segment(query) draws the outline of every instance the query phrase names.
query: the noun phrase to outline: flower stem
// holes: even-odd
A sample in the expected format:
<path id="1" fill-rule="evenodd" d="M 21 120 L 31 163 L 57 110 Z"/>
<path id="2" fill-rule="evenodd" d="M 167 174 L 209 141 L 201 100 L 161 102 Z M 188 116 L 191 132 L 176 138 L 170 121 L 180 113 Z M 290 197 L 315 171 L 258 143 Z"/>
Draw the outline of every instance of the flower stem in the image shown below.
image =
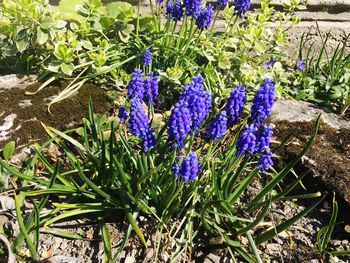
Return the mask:
<path id="1" fill-rule="evenodd" d="M 214 27 L 219 13 L 219 9 L 217 9 L 215 15 L 212 25 L 210 29 L 210 35 L 214 34 L 213 33 Z"/>

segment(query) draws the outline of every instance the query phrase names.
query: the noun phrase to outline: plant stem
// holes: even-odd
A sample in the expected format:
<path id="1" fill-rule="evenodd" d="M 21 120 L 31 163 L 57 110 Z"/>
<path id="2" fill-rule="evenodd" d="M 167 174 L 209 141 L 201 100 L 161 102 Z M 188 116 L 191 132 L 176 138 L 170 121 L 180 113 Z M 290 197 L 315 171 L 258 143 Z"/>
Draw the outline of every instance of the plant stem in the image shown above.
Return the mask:
<path id="1" fill-rule="evenodd" d="M 209 32 L 210 32 L 210 35 L 214 34 L 213 33 L 214 27 L 219 13 L 219 9 L 217 9 L 215 15 L 212 25 Z"/>

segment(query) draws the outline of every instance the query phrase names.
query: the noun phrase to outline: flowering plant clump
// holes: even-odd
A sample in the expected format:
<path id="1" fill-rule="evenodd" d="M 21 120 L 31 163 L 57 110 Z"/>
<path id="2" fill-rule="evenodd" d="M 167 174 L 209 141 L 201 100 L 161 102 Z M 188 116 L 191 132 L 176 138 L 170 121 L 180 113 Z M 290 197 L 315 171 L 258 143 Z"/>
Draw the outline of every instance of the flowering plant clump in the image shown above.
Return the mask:
<path id="1" fill-rule="evenodd" d="M 20 199 L 16 199 L 16 212 L 22 231 L 16 239 L 18 247 L 24 240 L 29 247 L 31 258 L 36 259 L 37 249 L 29 234 L 24 237 L 22 233 L 28 233 L 43 226 L 47 227 L 59 220 L 66 219 L 78 214 L 94 213 L 101 226 L 107 261 L 113 258 L 108 230 L 104 220 L 103 211 L 124 211 L 130 226 L 126 234 L 127 239 L 132 228 L 144 246 L 148 246 L 144 234 L 137 221 L 138 214 L 155 219 L 158 225 L 156 234 L 161 240 L 164 233 L 163 227 L 170 222 L 180 222 L 174 236 L 192 241 L 178 244 L 180 250 L 189 250 L 194 237 L 199 230 L 206 231 L 210 235 L 222 236 L 228 247 L 253 263 L 259 255 L 249 251 L 284 230 L 304 214 L 314 208 L 321 200 L 272 230 L 267 228 L 262 232 L 263 225 L 256 227 L 268 213 L 271 203 L 288 199 L 288 194 L 300 181 L 302 177 L 298 178 L 283 190 L 276 186 L 281 185 L 284 178 L 312 145 L 315 135 L 296 158 L 282 170 L 278 172 L 272 169 L 274 153 L 270 144 L 272 133 L 272 126 L 264 123 L 271 110 L 274 100 L 274 82 L 269 79 L 264 79 L 253 100 L 250 112 L 245 112 L 245 90 L 243 84 L 238 84 L 231 90 L 231 94 L 215 107 L 211 95 L 206 86 L 206 80 L 198 73 L 187 82 L 170 112 L 156 118 L 153 108 L 157 103 L 156 89 L 149 88 L 149 77 L 155 77 L 151 74 L 145 78 L 141 69 L 135 69 L 129 82 L 127 97 L 118 112 L 119 121 L 114 117 L 94 117 L 92 105 L 90 105 L 89 120 L 85 120 L 80 133 L 82 137 L 78 139 L 49 127 L 45 127 L 52 137 L 49 142 L 54 143 L 63 151 L 66 159 L 63 167 L 58 160 L 54 167 L 51 163 L 51 156 L 47 154 L 43 147 L 35 146 L 37 153 L 24 174 L 15 167 L 0 158 L 0 166 L 11 174 L 32 184 L 34 188 L 27 191 L 26 186 L 19 194 Z M 24 225 L 20 207 L 27 196 L 42 198 L 46 203 L 46 193 L 62 203 L 56 203 L 49 213 L 39 213 L 44 206 L 38 204 Z M 245 203 L 237 202 L 259 173 L 271 173 L 270 180 L 252 200 Z M 38 179 L 36 165 L 37 160 L 51 176 L 46 179 Z M 255 243 L 242 244 L 238 241 L 244 233 L 252 240 L 251 234 L 255 234 Z M 319 192 L 305 196 L 312 197 L 320 197 Z M 175 260 L 180 254 L 175 251 L 172 256 Z M 58 178 L 53 185 L 52 178 Z M 273 196 L 269 195 L 272 191 L 276 192 Z"/>

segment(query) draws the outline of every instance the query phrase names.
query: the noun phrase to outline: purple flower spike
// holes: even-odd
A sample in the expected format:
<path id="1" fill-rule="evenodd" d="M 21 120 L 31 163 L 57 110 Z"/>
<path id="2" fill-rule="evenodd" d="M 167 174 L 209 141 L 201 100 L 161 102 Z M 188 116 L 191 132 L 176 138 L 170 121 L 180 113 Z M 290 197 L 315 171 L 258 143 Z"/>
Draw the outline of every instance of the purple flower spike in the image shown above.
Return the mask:
<path id="1" fill-rule="evenodd" d="M 251 109 L 251 114 L 248 120 L 249 123 L 253 124 L 257 127 L 266 119 L 271 112 L 272 107 L 274 102 L 274 91 L 275 87 L 271 79 L 266 78 L 263 82 L 262 82 L 260 90 L 259 88 L 255 97 L 254 96 L 253 103 Z"/>
<path id="2" fill-rule="evenodd" d="M 151 53 L 149 49 L 146 49 L 143 54 L 143 58 L 142 62 L 143 66 L 148 66 L 150 65 L 152 60 L 151 57 Z"/>
<path id="3" fill-rule="evenodd" d="M 227 5 L 228 1 L 229 0 L 217 0 L 217 6 L 221 7 L 225 7 Z"/>
<path id="4" fill-rule="evenodd" d="M 141 99 L 142 100 L 144 96 L 144 91 L 143 82 L 143 78 L 142 80 L 143 75 L 142 70 L 136 68 L 132 74 L 131 79 L 128 85 L 128 95 L 127 93 L 128 99 L 136 98 L 136 97 Z"/>
<path id="5" fill-rule="evenodd" d="M 255 152 L 260 152 L 262 153 L 267 151 L 267 149 L 269 146 L 272 134 L 273 134 L 272 127 L 272 125 L 265 125 L 257 132 L 256 137 L 256 145 Z"/>
<path id="6" fill-rule="evenodd" d="M 206 8 L 200 8 L 196 14 L 196 24 L 199 30 L 207 29 L 209 28 L 213 20 L 213 15 L 214 13 L 213 6 L 209 4 Z"/>
<path id="7" fill-rule="evenodd" d="M 265 152 L 267 153 L 262 153 L 262 154 L 259 159 L 258 162 L 257 166 L 260 170 L 262 172 L 269 170 L 272 165 L 273 165 L 273 161 L 272 159 L 274 156 L 272 152 Z"/>
<path id="8" fill-rule="evenodd" d="M 142 101 L 138 98 L 133 98 L 130 110 L 129 127 L 131 133 L 135 136 L 141 139 L 143 143 L 143 148 L 144 152 L 146 152 L 151 148 L 155 146 L 155 143 L 154 130 L 150 127 L 149 120 L 142 106 Z"/>
<path id="9" fill-rule="evenodd" d="M 197 174 L 199 171 L 199 167 L 197 154 L 194 152 L 190 152 L 187 157 L 183 158 L 185 159 L 183 160 L 179 170 L 179 176 L 180 174 L 184 182 L 186 182 L 191 181 L 195 179 Z"/>
<path id="10" fill-rule="evenodd" d="M 184 142 L 187 134 L 189 134 L 191 129 L 191 116 L 190 111 L 188 107 L 188 103 L 186 101 L 180 100 L 180 101 L 176 103 L 171 113 L 168 123 L 168 128 L 169 140 L 175 142 L 175 147 L 179 146 L 181 148 L 185 147 L 184 146 Z"/>
<path id="11" fill-rule="evenodd" d="M 151 103 L 156 101 L 158 97 L 158 87 L 159 77 L 154 75 L 152 71 L 151 73 L 149 73 L 147 78 L 144 81 L 144 102 L 148 105 L 152 104 Z"/>
<path id="12" fill-rule="evenodd" d="M 306 66 L 306 65 L 305 61 L 299 61 L 297 64 L 297 68 L 300 70 L 305 70 Z"/>
<path id="13" fill-rule="evenodd" d="M 118 115 L 119 118 L 121 123 L 124 123 L 125 121 L 128 117 L 128 113 L 125 107 L 124 106 L 120 106 L 119 108 Z"/>
<path id="14" fill-rule="evenodd" d="M 203 78 L 199 75 L 192 78 L 191 82 L 187 83 L 181 95 L 180 96 L 180 100 L 185 100 L 188 104 L 188 108 L 190 111 L 192 123 L 191 128 L 191 134 L 198 132 L 200 127 L 202 123 L 206 118 L 209 113 L 211 106 L 211 96 L 209 92 L 204 90 L 203 82 Z"/>
<path id="15" fill-rule="evenodd" d="M 242 154 L 248 155 L 248 152 L 254 152 L 255 150 L 256 140 L 256 136 L 253 134 L 256 132 L 256 128 L 255 126 L 251 124 L 247 124 L 241 133 L 240 136 L 237 141 L 236 145 L 237 151 L 236 155 L 237 157 L 241 155 Z"/>
<path id="16" fill-rule="evenodd" d="M 250 0 L 233 0 L 233 4 L 235 8 L 235 15 L 236 15 L 242 18 L 246 13 L 249 10 L 251 2 Z"/>
<path id="17" fill-rule="evenodd" d="M 182 18 L 184 14 L 183 6 L 181 2 L 181 0 L 175 0 L 175 4 L 173 1 L 174 0 L 171 0 L 167 2 L 167 13 L 170 17 L 172 20 L 176 21 L 180 21 Z"/>
<path id="18" fill-rule="evenodd" d="M 227 127 L 227 120 L 226 111 L 223 111 L 216 115 L 216 116 L 213 121 L 209 124 L 206 130 L 206 135 L 207 139 L 211 139 L 214 141 L 215 141 L 220 138 L 225 134 Z"/>
<path id="19" fill-rule="evenodd" d="M 196 15 L 196 14 L 201 7 L 202 5 L 202 1 L 200 0 L 184 0 L 183 2 L 186 10 L 186 15 L 188 16 L 192 16 Z"/>
<path id="20" fill-rule="evenodd" d="M 228 123 L 231 128 L 237 121 L 244 108 L 245 100 L 245 90 L 243 85 L 241 84 L 237 84 L 234 89 L 233 87 L 231 90 L 230 96 L 227 101 L 227 103 L 225 107 L 226 113 L 227 111 Z"/>

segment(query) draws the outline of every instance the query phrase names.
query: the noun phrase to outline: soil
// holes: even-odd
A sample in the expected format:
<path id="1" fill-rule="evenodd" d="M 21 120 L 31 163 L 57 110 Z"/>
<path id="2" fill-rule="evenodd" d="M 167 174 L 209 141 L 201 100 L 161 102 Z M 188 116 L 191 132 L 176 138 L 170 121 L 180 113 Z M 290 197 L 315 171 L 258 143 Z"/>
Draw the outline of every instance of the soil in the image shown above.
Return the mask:
<path id="1" fill-rule="evenodd" d="M 41 123 L 55 128 L 59 130 L 64 130 L 75 125 L 75 124 L 80 123 L 83 118 L 88 116 L 88 101 L 91 96 L 95 113 L 105 113 L 109 110 L 110 106 L 104 91 L 102 88 L 91 84 L 87 84 L 82 87 L 77 94 L 58 103 L 52 105 L 50 109 L 51 113 L 48 112 L 49 97 L 55 96 L 67 86 L 66 82 L 56 83 L 56 86 L 50 86 L 45 88 L 34 95 L 26 95 L 25 92 L 34 92 L 40 87 L 40 83 L 27 86 L 26 89 L 14 88 L 0 92 L 0 124 L 4 123 L 4 118 L 13 113 L 17 115 L 10 132 L 10 137 L 0 141 L 0 149 L 9 141 L 16 140 L 16 145 L 19 146 L 33 144 L 35 141 L 39 143 L 45 141 L 48 137 Z"/>
<path id="2" fill-rule="evenodd" d="M 341 199 L 350 201 L 350 188 L 348 187 L 350 184 L 350 130 L 346 129 L 335 130 L 325 123 L 321 123 L 319 131 L 316 138 L 316 142 L 307 154 L 303 158 L 303 166 L 312 169 L 312 176 L 309 177 L 313 184 L 318 184 L 318 188 L 324 190 L 333 191 L 341 197 Z M 278 154 L 285 160 L 289 160 L 295 157 L 301 150 L 310 138 L 315 126 L 315 122 L 304 123 L 292 122 L 294 123 L 284 122 L 275 123 L 274 135 L 280 140 L 288 135 L 291 131 L 295 131 L 295 138 Z"/>

